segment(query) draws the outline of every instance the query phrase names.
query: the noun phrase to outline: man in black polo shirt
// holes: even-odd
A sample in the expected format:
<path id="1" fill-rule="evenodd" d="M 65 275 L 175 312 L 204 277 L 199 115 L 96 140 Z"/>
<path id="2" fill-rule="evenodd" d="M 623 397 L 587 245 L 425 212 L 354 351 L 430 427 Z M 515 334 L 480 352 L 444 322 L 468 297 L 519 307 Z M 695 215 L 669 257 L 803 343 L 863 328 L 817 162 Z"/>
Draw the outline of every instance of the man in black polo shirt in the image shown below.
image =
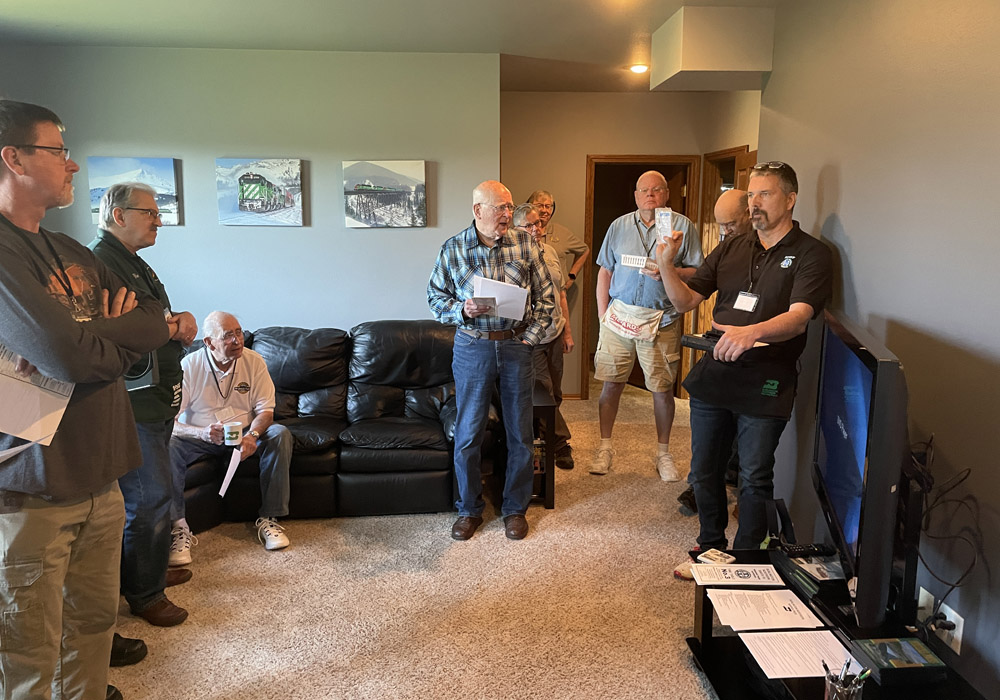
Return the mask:
<path id="1" fill-rule="evenodd" d="M 157 626 L 174 626 L 187 619 L 187 611 L 173 604 L 164 593 L 166 587 L 183 583 L 191 578 L 190 569 L 168 569 L 168 556 L 171 543 L 170 500 L 172 489 L 169 444 L 175 417 L 181 401 L 181 358 L 184 346 L 190 346 L 197 331 L 197 322 L 190 312 L 173 312 L 164 286 L 150 266 L 138 255 L 138 251 L 155 244 L 160 219 L 155 190 L 144 184 L 129 182 L 111 185 L 104 193 L 99 204 L 100 231 L 88 247 L 141 298 L 150 297 L 157 300 L 166 312 L 172 338 L 138 365 L 143 368 L 156 357 L 157 376 L 146 386 L 133 387 L 129 393 L 142 455 L 142 465 L 118 479 L 126 509 L 121 570 L 121 590 L 134 614 Z"/>
<path id="2" fill-rule="evenodd" d="M 783 162 L 769 162 L 753 166 L 748 189 L 750 216 L 755 233 L 728 238 L 715 249 L 686 284 L 676 273 L 671 263 L 682 238 L 676 231 L 672 240 L 658 247 L 657 257 L 664 286 L 672 304 L 683 314 L 718 290 L 713 326 L 723 333 L 712 353 L 706 353 L 683 382 L 691 397 L 692 477 L 700 524 L 699 545 L 702 550 L 727 548 L 726 528 L 728 520 L 724 474 L 735 434 L 740 456 L 739 524 L 733 547 L 737 549 L 757 548 L 767 534 L 766 502 L 773 498 L 774 453 L 792 410 L 797 378 L 797 360 L 805 346 L 807 322 L 820 313 L 831 291 L 831 253 L 825 245 L 803 232 L 792 216 L 799 186 L 793 169 Z M 690 573 L 687 561 L 674 572 L 685 579 Z"/>

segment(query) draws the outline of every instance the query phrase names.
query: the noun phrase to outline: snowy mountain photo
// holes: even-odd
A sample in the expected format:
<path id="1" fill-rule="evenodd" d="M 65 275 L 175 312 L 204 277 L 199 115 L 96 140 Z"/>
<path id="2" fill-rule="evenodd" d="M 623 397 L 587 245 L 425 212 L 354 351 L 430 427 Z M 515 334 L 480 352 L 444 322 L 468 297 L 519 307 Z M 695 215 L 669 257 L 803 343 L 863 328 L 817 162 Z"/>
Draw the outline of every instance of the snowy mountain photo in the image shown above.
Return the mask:
<path id="1" fill-rule="evenodd" d="M 114 184 L 128 182 L 140 182 L 153 188 L 157 192 L 156 201 L 161 213 L 162 225 L 179 225 L 179 199 L 177 195 L 175 159 L 169 158 L 121 157 L 90 156 L 87 160 L 89 191 L 93 223 L 98 224 L 99 202 L 107 188 Z"/>

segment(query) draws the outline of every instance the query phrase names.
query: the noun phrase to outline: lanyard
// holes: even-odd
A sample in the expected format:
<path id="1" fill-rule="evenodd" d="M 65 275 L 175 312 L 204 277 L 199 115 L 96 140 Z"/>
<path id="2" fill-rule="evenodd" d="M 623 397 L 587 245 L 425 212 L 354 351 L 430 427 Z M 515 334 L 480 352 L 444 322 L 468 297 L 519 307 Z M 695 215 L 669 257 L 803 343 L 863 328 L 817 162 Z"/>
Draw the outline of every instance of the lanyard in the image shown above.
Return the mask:
<path id="1" fill-rule="evenodd" d="M 41 236 L 54 259 L 57 267 L 53 267 L 50 261 L 45 258 L 32 239 L 29 234 L 17 227 L 13 227 L 16 232 L 29 246 L 32 252 L 56 278 L 66 293 L 68 298 L 73 299 L 74 295 L 68 274 L 59 256 L 44 230 L 39 229 L 39 235 Z"/>
<path id="2" fill-rule="evenodd" d="M 235 360 L 230 372 L 231 376 L 229 391 L 223 395 L 223 393 L 215 371 L 215 365 L 206 345 L 204 349 L 209 361 L 209 365 L 211 370 L 211 374 L 215 383 L 218 392 L 223 401 L 227 401 L 232 392 L 235 382 L 235 372 L 239 357 Z"/>
<path id="3" fill-rule="evenodd" d="M 645 252 L 645 257 L 649 258 L 651 250 L 656 242 L 656 238 L 655 234 L 648 246 L 647 246 L 644 240 L 642 231 L 638 222 L 638 214 L 633 220 L 638 234 L 641 246 Z"/>
<path id="4" fill-rule="evenodd" d="M 754 262 L 757 256 L 756 251 L 751 242 L 751 251 L 749 269 L 748 271 L 749 283 L 748 293 L 752 293 L 755 282 L 753 275 Z M 764 259 L 761 271 L 757 278 L 756 282 L 759 283 L 766 269 L 766 266 L 770 257 L 770 248 L 764 252 Z"/>

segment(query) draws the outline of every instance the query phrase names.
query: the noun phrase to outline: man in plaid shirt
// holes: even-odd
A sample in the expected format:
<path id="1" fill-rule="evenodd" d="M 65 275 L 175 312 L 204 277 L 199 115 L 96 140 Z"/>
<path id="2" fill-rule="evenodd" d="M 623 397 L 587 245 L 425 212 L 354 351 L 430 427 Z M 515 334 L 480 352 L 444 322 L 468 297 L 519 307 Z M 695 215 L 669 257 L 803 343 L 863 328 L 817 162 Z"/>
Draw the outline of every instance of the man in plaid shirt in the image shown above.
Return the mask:
<path id="1" fill-rule="evenodd" d="M 456 325 L 452 368 L 456 386 L 457 412 L 454 446 L 455 471 L 460 496 L 455 504 L 459 514 L 450 534 L 456 540 L 468 540 L 482 522 L 481 448 L 493 389 L 498 382 L 507 441 L 507 463 L 502 508 L 506 537 L 523 540 L 529 530 L 524 514 L 530 501 L 533 477 L 532 462 L 532 394 L 533 386 L 532 347 L 540 341 L 550 323 L 555 300 L 551 279 L 530 236 L 510 226 L 514 208 L 509 190 L 498 181 L 484 181 L 473 192 L 474 223 L 443 244 L 427 287 L 428 302 L 435 317 L 442 323 Z M 474 280 L 478 276 L 526 288 L 529 292 L 522 319 L 500 318 L 490 306 L 477 304 L 473 299 Z"/>

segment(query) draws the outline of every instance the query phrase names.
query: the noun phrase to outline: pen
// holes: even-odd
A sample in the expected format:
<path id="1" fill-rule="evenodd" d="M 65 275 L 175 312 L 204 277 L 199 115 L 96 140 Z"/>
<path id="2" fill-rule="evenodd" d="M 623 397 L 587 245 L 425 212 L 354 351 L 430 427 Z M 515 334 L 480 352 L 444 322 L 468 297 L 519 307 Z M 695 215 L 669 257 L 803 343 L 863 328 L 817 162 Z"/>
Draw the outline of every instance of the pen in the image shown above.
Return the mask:
<path id="1" fill-rule="evenodd" d="M 833 677 L 830 670 L 826 662 L 825 663 L 825 659 L 821 659 L 821 662 L 827 678 Z"/>
<path id="2" fill-rule="evenodd" d="M 842 686 L 846 676 L 846 674 L 850 664 L 850 660 L 849 658 L 845 660 L 837 682 Z"/>

